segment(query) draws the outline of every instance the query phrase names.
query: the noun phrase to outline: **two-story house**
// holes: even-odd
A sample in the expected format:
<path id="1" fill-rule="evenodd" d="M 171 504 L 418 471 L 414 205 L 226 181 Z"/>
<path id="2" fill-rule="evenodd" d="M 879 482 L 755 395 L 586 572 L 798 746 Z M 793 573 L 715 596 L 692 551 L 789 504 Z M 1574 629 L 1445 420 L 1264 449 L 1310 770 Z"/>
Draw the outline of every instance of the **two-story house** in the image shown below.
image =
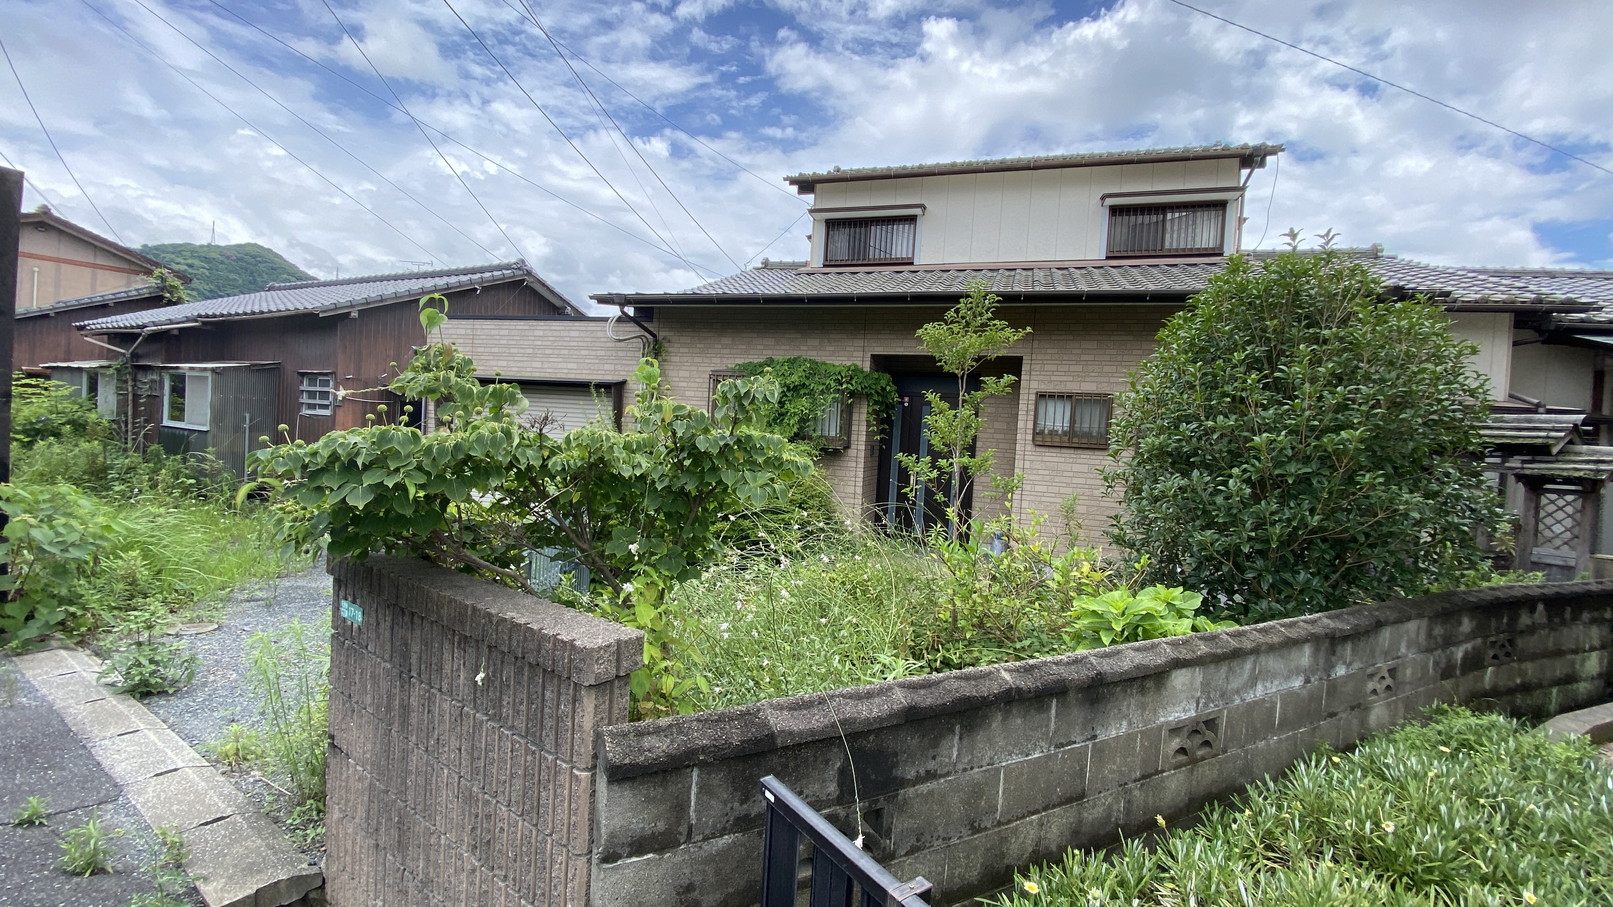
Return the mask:
<path id="1" fill-rule="evenodd" d="M 1152 351 L 1158 330 L 1240 246 L 1245 196 L 1251 179 L 1282 146 L 1259 144 L 1059 155 L 914 166 L 842 169 L 791 176 L 786 181 L 813 199 L 810 260 L 770 264 L 677 293 L 596 293 L 594 300 L 632 313 L 663 344 L 663 372 L 684 400 L 705 400 L 712 381 L 738 362 L 798 354 L 890 373 L 901 397 L 890 425 L 869 426 L 864 405 L 846 411 L 849 443 L 820 462 L 844 507 L 900 526 L 931 520 L 907 499 L 905 472 L 896 454 L 923 452 L 924 391 L 952 386 L 917 344 L 915 329 L 941 316 L 977 281 L 1002 298 L 1001 318 L 1033 331 L 992 366 L 1018 377 L 1013 394 L 988 402 L 980 447 L 994 448 L 999 472 L 1024 474 L 1015 507 L 1053 515 L 1072 494 L 1086 542 L 1099 543 L 1118 502 L 1102 493 L 1113 398 L 1134 366 Z M 1356 252 L 1384 281 L 1391 298 L 1427 293 L 1450 311 L 1454 331 L 1480 345 L 1475 367 L 1489 376 L 1497 403 L 1509 399 L 1514 319 L 1593 308 L 1528 286 L 1526 281 L 1396 259 L 1375 248 Z M 998 503 L 976 494 L 975 513 L 990 517 Z"/>

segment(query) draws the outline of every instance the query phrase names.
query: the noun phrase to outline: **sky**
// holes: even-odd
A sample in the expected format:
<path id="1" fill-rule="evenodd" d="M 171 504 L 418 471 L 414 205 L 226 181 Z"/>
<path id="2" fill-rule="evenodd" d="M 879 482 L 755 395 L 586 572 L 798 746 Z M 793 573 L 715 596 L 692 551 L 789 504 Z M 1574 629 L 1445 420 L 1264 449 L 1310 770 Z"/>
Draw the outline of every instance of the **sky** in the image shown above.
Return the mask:
<path id="1" fill-rule="evenodd" d="M 47 203 L 60 215 L 131 246 L 168 242 L 261 242 L 322 279 L 523 258 L 576 303 L 597 292 L 675 291 L 773 259 L 805 258 L 809 199 L 797 196 L 782 177 L 828 169 L 1216 143 L 1283 143 L 1287 150 L 1250 181 L 1244 246 L 1276 248 L 1288 229 L 1337 232 L 1346 246 L 1384 245 L 1388 252 L 1431 263 L 1613 269 L 1613 5 L 1595 0 L 1417 0 L 1187 0 L 1096 2 L 991 3 L 968 0 L 651 0 L 635 3 L 522 0 L 0 0 L 0 163 L 26 171 L 25 210 Z"/>

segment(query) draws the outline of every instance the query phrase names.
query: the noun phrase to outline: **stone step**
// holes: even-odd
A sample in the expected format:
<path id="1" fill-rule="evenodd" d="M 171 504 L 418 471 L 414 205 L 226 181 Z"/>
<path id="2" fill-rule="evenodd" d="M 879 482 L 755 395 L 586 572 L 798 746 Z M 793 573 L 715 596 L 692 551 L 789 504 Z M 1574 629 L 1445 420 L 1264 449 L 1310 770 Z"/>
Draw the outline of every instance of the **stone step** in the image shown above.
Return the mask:
<path id="1" fill-rule="evenodd" d="M 279 828 L 259 811 L 234 785 L 137 701 L 98 682 L 103 663 L 74 646 L 59 647 L 16 657 L 15 664 L 45 696 L 153 828 L 177 827 L 189 853 L 185 866 L 209 907 L 282 907 L 298 901 L 323 886 L 323 874 L 294 849 Z"/>

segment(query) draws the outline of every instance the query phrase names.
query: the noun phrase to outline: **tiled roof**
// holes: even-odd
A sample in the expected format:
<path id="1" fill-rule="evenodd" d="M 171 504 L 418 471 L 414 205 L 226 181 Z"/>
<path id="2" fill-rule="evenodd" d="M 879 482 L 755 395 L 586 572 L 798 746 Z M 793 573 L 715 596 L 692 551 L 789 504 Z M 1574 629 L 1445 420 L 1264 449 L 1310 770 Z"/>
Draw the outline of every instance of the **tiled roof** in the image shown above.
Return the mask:
<path id="1" fill-rule="evenodd" d="M 14 317 L 21 318 L 51 314 L 96 306 L 161 296 L 163 290 L 157 284 L 150 283 L 142 285 L 90 296 L 58 301 L 46 305 L 17 310 Z"/>
<path id="2" fill-rule="evenodd" d="M 1613 323 L 1613 271 L 1537 268 L 1519 269 L 1476 268 L 1471 270 L 1499 280 L 1520 283 L 1544 292 L 1572 298 L 1596 305 L 1593 311 L 1558 315 L 1558 321 L 1590 323 Z"/>
<path id="3" fill-rule="evenodd" d="M 577 308 L 541 280 L 522 260 L 479 266 L 366 276 L 335 280 L 272 284 L 262 291 L 183 304 L 152 311 L 97 319 L 75 325 L 84 332 L 123 331 L 209 321 L 304 313 L 320 314 L 419 297 L 426 294 L 448 291 L 523 278 L 532 282 L 559 303 L 575 312 Z"/>
<path id="4" fill-rule="evenodd" d="M 953 174 L 1063 168 L 1206 159 L 1243 158 L 1246 166 L 1253 166 L 1284 149 L 1281 144 L 1219 144 L 1134 150 L 1059 154 L 998 159 L 957 161 L 941 163 L 852 168 L 837 168 L 824 172 L 795 174 L 784 179 L 796 188 L 802 194 L 810 194 L 816 184 L 877 179 L 948 175 Z"/>
<path id="5" fill-rule="evenodd" d="M 1539 449 L 1548 454 L 1555 454 L 1576 437 L 1585 415 L 1581 413 L 1498 413 L 1493 413 L 1480 429 L 1481 436 L 1492 447 L 1511 449 Z"/>
<path id="6" fill-rule="evenodd" d="M 1189 260 L 1107 261 L 1038 264 L 1026 263 L 964 267 L 794 268 L 763 267 L 735 274 L 681 292 L 661 294 L 598 294 L 592 298 L 607 304 L 740 304 L 766 302 L 812 302 L 937 301 L 918 297 L 958 295 L 974 282 L 984 282 L 993 293 L 1035 301 L 1073 301 L 1089 297 L 1184 298 L 1204 289 L 1208 278 L 1225 267 L 1223 258 Z M 1557 282 L 1401 259 L 1372 250 L 1348 250 L 1350 257 L 1367 265 L 1395 295 L 1426 294 L 1443 305 L 1516 306 L 1575 309 L 1599 301 L 1564 292 Z M 1613 292 L 1613 274 L 1608 274 L 1607 289 Z"/>

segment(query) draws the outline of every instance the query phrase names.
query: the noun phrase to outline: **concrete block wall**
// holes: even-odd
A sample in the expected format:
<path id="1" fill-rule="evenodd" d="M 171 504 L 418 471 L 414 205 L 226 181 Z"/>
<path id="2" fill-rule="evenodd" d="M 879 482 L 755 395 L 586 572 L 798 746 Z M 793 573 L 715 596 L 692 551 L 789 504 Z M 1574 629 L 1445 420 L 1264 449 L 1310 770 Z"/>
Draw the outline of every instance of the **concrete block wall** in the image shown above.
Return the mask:
<path id="1" fill-rule="evenodd" d="M 757 780 L 774 773 L 850 835 L 865 834 L 869 851 L 903 880 L 921 874 L 937 885 L 932 904 L 953 904 L 1010 883 L 1012 868 L 1056 856 L 1069 845 L 1100 846 L 1154 825 L 1156 814 L 1177 821 L 1211 800 L 1285 768 L 1321 744 L 1344 748 L 1437 702 L 1464 702 L 1540 717 L 1605 701 L 1613 672 L 1613 583 L 1584 583 L 1465 591 L 1181 638 L 779 700 L 716 713 L 605 727 L 600 733 L 591 903 L 603 907 L 671 904 L 745 907 L 758 899 L 762 811 Z"/>
<path id="2" fill-rule="evenodd" d="M 375 558 L 335 563 L 327 797 L 327 894 L 337 907 L 369 905 L 587 905 L 594 853 L 595 736 L 602 727 L 627 721 L 628 675 L 642 663 L 642 635 L 613 623 L 412 559 Z"/>

